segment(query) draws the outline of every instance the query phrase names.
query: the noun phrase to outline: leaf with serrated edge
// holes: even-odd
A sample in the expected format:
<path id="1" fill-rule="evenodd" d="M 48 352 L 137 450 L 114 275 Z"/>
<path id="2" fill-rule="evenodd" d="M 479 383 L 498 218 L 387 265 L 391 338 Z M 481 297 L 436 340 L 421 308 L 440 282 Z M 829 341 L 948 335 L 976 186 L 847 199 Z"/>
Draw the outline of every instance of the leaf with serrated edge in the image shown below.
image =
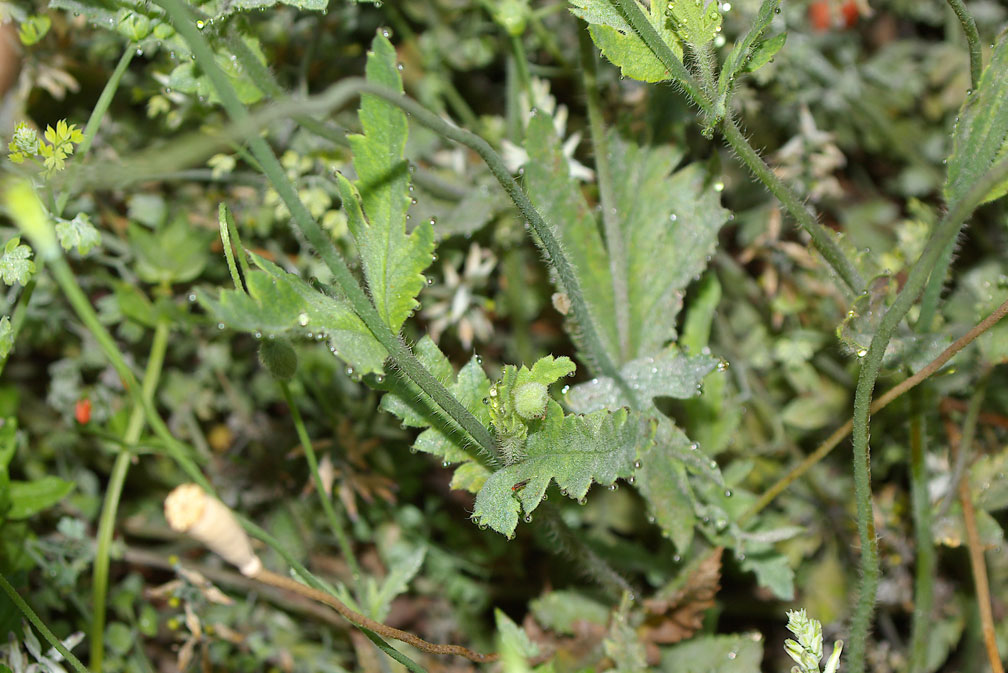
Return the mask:
<path id="1" fill-rule="evenodd" d="M 359 114 L 364 134 L 348 136 L 357 173 L 356 192 L 345 178 L 338 176 L 338 185 L 350 229 L 358 248 L 371 297 L 380 315 L 393 331 L 398 331 L 406 319 L 419 306 L 416 297 L 425 285 L 423 270 L 431 263 L 434 246 L 433 226 L 429 221 L 418 225 L 408 236 L 405 229 L 406 213 L 410 203 L 408 165 L 404 155 L 408 129 L 407 117 L 400 109 L 375 96 L 363 94 Z M 387 39 L 379 35 L 373 40 L 366 67 L 368 81 L 400 92 L 404 91 L 397 66 L 395 49 Z"/>
<path id="2" fill-rule="evenodd" d="M 266 337 L 284 335 L 300 336 L 308 331 L 324 334 L 336 355 L 361 374 L 382 373 L 386 351 L 356 315 L 345 300 L 323 294 L 310 286 L 300 278 L 249 252 L 251 260 L 262 270 L 251 272 L 245 279 L 249 294 L 235 290 L 222 290 L 216 299 L 201 291 L 197 295 L 201 303 L 219 322 L 239 331 L 263 333 Z"/>
<path id="3" fill-rule="evenodd" d="M 613 185 L 619 232 L 626 255 L 626 278 L 620 283 L 626 286 L 628 319 L 625 358 L 621 352 L 615 320 L 615 290 L 607 253 L 594 216 L 569 171 L 549 117 L 541 113 L 530 121 L 526 145 L 531 159 L 525 168 L 528 192 L 534 203 L 553 225 L 580 280 L 588 308 L 605 347 L 614 361 L 621 362 L 654 353 L 675 337 L 675 326 L 684 288 L 705 268 L 717 242 L 718 229 L 727 221 L 728 211 L 720 206 L 720 193 L 706 182 L 704 169 L 696 163 L 670 174 L 683 155 L 670 147 L 642 148 L 614 133 L 610 137 L 610 163 L 613 174 L 625 176 Z"/>
<path id="4" fill-rule="evenodd" d="M 546 417 L 538 431 L 529 435 L 523 460 L 492 473 L 477 495 L 474 510 L 474 520 L 510 537 L 517 526 L 519 512 L 532 513 L 539 504 L 550 482 L 555 480 L 559 488 L 575 499 L 583 498 L 592 483 L 611 484 L 618 478 L 633 476 L 637 456 L 651 445 L 654 432 L 654 422 L 638 414 L 622 410 L 612 413 L 603 411 L 587 415 L 563 415 L 562 409 L 554 402 L 549 402 Z"/>
<path id="5" fill-rule="evenodd" d="M 976 90 L 968 96 L 960 112 L 954 134 L 954 148 L 947 162 L 948 174 L 944 192 L 947 205 L 952 205 L 965 195 L 969 190 L 992 166 L 997 158 L 1008 157 L 1008 100 L 1008 28 L 1000 36 Z M 999 197 L 1008 191 L 1008 180 L 995 187 L 986 197 L 985 201 Z"/>
<path id="6" fill-rule="evenodd" d="M 624 76 L 646 82 L 657 82 L 669 79 L 670 75 L 666 67 L 627 22 L 616 6 L 609 0 L 571 0 L 570 12 L 588 22 L 592 39 L 605 57 L 620 69 Z M 652 0 L 649 10 L 645 10 L 645 14 L 660 36 L 681 60 L 683 52 L 679 39 L 667 26 L 663 3 Z"/>

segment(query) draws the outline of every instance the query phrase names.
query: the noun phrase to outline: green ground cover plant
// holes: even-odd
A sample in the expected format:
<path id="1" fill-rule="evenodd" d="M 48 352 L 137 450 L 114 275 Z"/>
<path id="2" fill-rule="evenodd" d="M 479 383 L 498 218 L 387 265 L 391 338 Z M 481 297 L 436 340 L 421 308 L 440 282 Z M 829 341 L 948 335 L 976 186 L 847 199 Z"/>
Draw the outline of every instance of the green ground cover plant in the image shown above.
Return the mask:
<path id="1" fill-rule="evenodd" d="M 1006 246 L 1008 170 L 1008 7 L 988 0 L 668 1 L 49 0 L 31 5 L 0 3 L 18 83 L 3 95 L 9 159 L 0 178 L 0 278 L 7 289 L 0 325 L 0 590 L 0 671 L 274 670 L 279 671 L 736 671 L 1001 671 L 1008 641 L 1006 385 L 1001 365 L 1008 357 Z"/>

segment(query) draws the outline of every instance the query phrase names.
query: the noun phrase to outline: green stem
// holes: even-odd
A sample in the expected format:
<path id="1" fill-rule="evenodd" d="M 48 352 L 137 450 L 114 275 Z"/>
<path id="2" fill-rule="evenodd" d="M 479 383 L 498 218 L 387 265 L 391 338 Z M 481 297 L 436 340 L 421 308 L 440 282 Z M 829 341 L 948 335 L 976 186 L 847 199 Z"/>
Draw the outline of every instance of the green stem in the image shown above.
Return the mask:
<path id="1" fill-rule="evenodd" d="M 535 105 L 532 98 L 531 81 L 526 54 L 520 36 L 510 35 L 509 41 L 517 72 L 519 83 L 528 98 L 529 105 Z"/>
<path id="2" fill-rule="evenodd" d="M 76 149 L 76 158 L 69 181 L 58 198 L 53 214 L 57 217 L 61 216 L 74 189 L 77 174 L 80 169 L 80 161 L 88 152 L 95 136 L 117 90 L 122 78 L 136 51 L 132 44 L 128 44 L 111 76 L 102 91 L 93 109 L 83 132 L 83 139 Z"/>
<path id="3" fill-rule="evenodd" d="M 299 410 L 291 393 L 290 388 L 284 381 L 279 383 L 291 414 L 298 437 L 306 456 L 313 477 L 313 481 L 329 525 L 336 538 L 346 562 L 351 571 L 355 585 L 359 590 L 361 580 L 363 576 L 359 565 L 354 554 L 350 540 L 343 526 L 332 505 L 332 499 L 325 487 L 320 473 L 317 457 Z"/>
<path id="4" fill-rule="evenodd" d="M 628 361 L 630 352 L 629 317 L 629 293 L 627 285 L 627 254 L 617 215 L 616 200 L 613 190 L 613 177 L 610 170 L 610 153 L 602 113 L 602 106 L 597 74 L 597 59 L 593 43 L 587 31 L 579 30 L 581 66 L 591 138 L 595 156 L 595 165 L 604 232 L 614 293 L 615 316 L 619 345 L 620 361 Z"/>
<path id="5" fill-rule="evenodd" d="M 941 296 L 942 291 L 954 253 L 957 242 L 953 239 L 946 247 L 938 261 L 934 270 L 930 276 L 921 298 L 919 315 L 915 327 L 918 332 L 927 332 L 931 327 Z"/>
<path id="6" fill-rule="evenodd" d="M 881 320 L 863 361 L 855 394 L 853 424 L 853 466 L 861 552 L 859 596 L 852 622 L 847 660 L 850 673 L 863 673 L 867 637 L 875 604 L 880 571 L 872 508 L 869 448 L 869 420 L 872 394 L 887 346 L 897 326 L 920 295 L 942 252 L 960 231 L 966 219 L 995 185 L 1008 176 L 1008 158 L 998 163 L 961 198 L 953 204 L 935 230 L 920 257 L 911 270 L 903 288 Z"/>
<path id="7" fill-rule="evenodd" d="M 968 43 L 970 63 L 971 89 L 975 90 L 979 83 L 982 72 L 982 55 L 980 39 L 975 20 L 966 7 L 963 0 L 946 0 L 956 15 L 961 24 Z"/>
<path id="8" fill-rule="evenodd" d="M 645 15 L 636 0 L 614 0 L 638 35 L 667 69 L 673 81 L 681 87 L 694 104 L 698 106 L 705 114 L 710 114 L 713 109 L 713 104 L 703 93 L 698 86 L 697 82 L 685 67 L 679 58 L 665 42 Z"/>
<path id="9" fill-rule="evenodd" d="M 932 514 L 927 485 L 928 476 L 926 466 L 927 442 L 925 406 L 922 393 L 918 392 L 912 399 L 913 414 L 910 424 L 910 492 L 914 525 L 916 548 L 914 607 L 912 623 L 908 673 L 920 673 L 926 670 L 930 636 L 933 630 L 932 615 L 934 599 L 935 565 L 935 553 L 932 529 Z"/>
<path id="10" fill-rule="evenodd" d="M 105 618 L 111 544 L 114 532 L 117 511 L 126 477 L 133 455 L 132 450 L 139 440 L 144 426 L 144 410 L 142 405 L 135 405 L 131 413 L 126 430 L 109 478 L 98 527 L 95 558 L 92 573 L 92 597 L 93 613 L 90 632 L 90 668 L 97 673 L 103 670 Z M 141 395 L 148 403 L 152 402 L 154 391 L 161 375 L 170 330 L 167 322 L 159 321 L 155 329 L 147 365 L 143 378 Z"/>
<path id="11" fill-rule="evenodd" d="M 88 673 L 88 670 L 81 661 L 66 648 L 17 592 L 4 576 L 0 572 L 0 586 L 3 590 L 24 616 L 36 629 L 51 646 L 58 651 L 77 673 Z"/>
<path id="12" fill-rule="evenodd" d="M 333 273 L 334 278 L 355 311 L 375 337 L 388 352 L 395 365 L 436 403 L 446 415 L 467 433 L 486 455 L 495 458 L 497 447 L 492 435 L 415 357 L 399 336 L 388 327 L 359 285 L 330 239 L 314 220 L 300 199 L 270 147 L 262 137 L 253 136 L 248 139 L 250 148 L 275 189 L 291 212 L 295 222 L 307 240 Z M 212 84 L 229 116 L 236 121 L 247 121 L 250 115 L 239 99 L 230 81 L 217 64 L 213 53 L 188 16 L 187 8 L 178 0 L 155 0 L 171 17 L 176 29 L 187 43 Z"/>
<path id="13" fill-rule="evenodd" d="M 426 670 L 394 648 L 374 632 L 366 628 L 358 627 L 360 631 L 374 643 L 378 648 L 384 652 L 391 658 L 398 662 L 414 673 L 427 673 Z"/>
<path id="14" fill-rule="evenodd" d="M 854 265 L 842 252 L 831 234 L 818 222 L 816 218 L 805 206 L 800 197 L 783 182 L 763 160 L 758 153 L 748 142 L 734 120 L 728 117 L 721 126 L 723 135 L 728 143 L 750 170 L 782 204 L 812 239 L 813 244 L 852 292 L 860 292 L 864 286 L 864 282 Z"/>

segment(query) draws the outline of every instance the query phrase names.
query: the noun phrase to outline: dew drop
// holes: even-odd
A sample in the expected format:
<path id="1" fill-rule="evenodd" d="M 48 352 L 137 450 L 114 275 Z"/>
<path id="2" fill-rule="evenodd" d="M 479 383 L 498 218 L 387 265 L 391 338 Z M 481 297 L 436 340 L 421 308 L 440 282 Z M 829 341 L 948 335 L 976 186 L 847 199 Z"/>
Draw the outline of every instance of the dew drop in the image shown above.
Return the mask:
<path id="1" fill-rule="evenodd" d="M 564 385 L 562 389 L 561 388 L 561 393 L 562 395 L 566 395 L 569 391 L 570 389 L 570 385 Z"/>
<path id="2" fill-rule="evenodd" d="M 610 484 L 608 488 L 609 490 L 614 492 L 614 491 L 618 490 L 618 484 L 614 483 L 612 484 Z"/>
<path id="3" fill-rule="evenodd" d="M 723 191 L 724 187 L 724 183 L 720 181 L 717 181 L 713 186 L 714 190 L 718 192 L 719 192 Z"/>
<path id="4" fill-rule="evenodd" d="M 380 374 L 379 374 L 375 376 L 375 383 L 378 384 L 382 384 L 384 381 L 384 376 Z"/>
<path id="5" fill-rule="evenodd" d="M 736 659 L 737 655 L 738 654 L 734 651 L 730 651 L 727 656 L 731 660 L 732 660 Z"/>
<path id="6" fill-rule="evenodd" d="M 187 298 L 189 302 L 195 302 L 197 298 L 195 294 L 194 293 L 190 293 Z"/>
<path id="7" fill-rule="evenodd" d="M 298 322 L 300 326 L 304 327 L 308 325 L 309 321 L 309 316 L 304 311 L 298 315 Z"/>
<path id="8" fill-rule="evenodd" d="M 448 461 L 446 460 L 441 462 L 443 463 L 441 464 L 443 468 L 447 468 L 450 467 L 451 463 Z"/>
<path id="9" fill-rule="evenodd" d="M 725 497 L 732 497 L 732 492 L 730 489 L 726 489 L 724 492 Z"/>
<path id="10" fill-rule="evenodd" d="M 627 478 L 627 482 L 631 485 L 634 485 L 636 482 L 636 478 L 633 474 Z"/>
<path id="11" fill-rule="evenodd" d="M 633 464 L 633 465 L 635 469 L 639 469 L 642 467 L 642 463 L 640 460 L 636 460 Z"/>
<path id="12" fill-rule="evenodd" d="M 669 220 L 673 222 L 677 221 L 678 217 L 676 213 L 671 213 L 669 216 Z"/>
<path id="13" fill-rule="evenodd" d="M 224 330 L 225 328 L 225 324 L 222 322 L 218 322 L 217 325 L 218 330 Z"/>
<path id="14" fill-rule="evenodd" d="M 432 253 L 431 258 L 432 263 L 438 261 L 439 257 L 437 254 L 438 253 Z"/>
<path id="15" fill-rule="evenodd" d="M 432 216 L 429 221 L 429 224 L 432 226 L 436 226 L 437 222 L 436 217 Z"/>
<path id="16" fill-rule="evenodd" d="M 262 337 L 263 336 L 261 332 L 260 331 L 256 331 L 254 334 L 254 338 L 259 341 Z"/>
<path id="17" fill-rule="evenodd" d="M 398 63 L 396 67 L 399 72 L 403 72 L 404 68 L 404 66 L 402 63 Z"/>
<path id="18" fill-rule="evenodd" d="M 582 506 L 586 505 L 587 501 L 587 497 L 583 497 L 578 500 L 578 504 Z"/>
<path id="19" fill-rule="evenodd" d="M 199 31 L 204 29 L 206 24 L 203 20 L 197 20 L 196 25 Z"/>
<path id="20" fill-rule="evenodd" d="M 483 364 L 483 360 L 482 356 L 478 355 L 476 355 L 476 362 L 478 365 L 482 365 Z"/>
<path id="21" fill-rule="evenodd" d="M 427 286 L 429 286 L 433 285 L 433 278 L 427 276 L 426 281 Z"/>
<path id="22" fill-rule="evenodd" d="M 345 374 L 348 376 L 352 376 L 354 374 L 354 370 L 352 367 L 348 366 L 345 370 Z"/>
<path id="23" fill-rule="evenodd" d="M 532 514 L 528 514 L 524 517 L 524 521 L 527 525 L 528 524 L 532 523 L 533 519 Z"/>

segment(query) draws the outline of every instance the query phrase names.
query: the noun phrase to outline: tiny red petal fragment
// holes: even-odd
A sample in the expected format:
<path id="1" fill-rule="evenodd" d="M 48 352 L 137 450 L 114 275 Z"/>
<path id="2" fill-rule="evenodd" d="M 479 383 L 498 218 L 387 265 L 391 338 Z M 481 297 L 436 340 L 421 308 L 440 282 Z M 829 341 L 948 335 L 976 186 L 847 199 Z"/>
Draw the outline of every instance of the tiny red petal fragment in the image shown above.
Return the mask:
<path id="1" fill-rule="evenodd" d="M 820 32 L 824 32 L 830 30 L 833 26 L 831 3 L 827 0 L 816 0 L 808 6 L 808 18 L 814 29 Z"/>
<path id="2" fill-rule="evenodd" d="M 851 28 L 858 22 L 860 15 L 860 10 L 856 0 L 848 0 L 841 6 L 841 12 L 844 22 L 844 26 L 847 28 Z"/>
<path id="3" fill-rule="evenodd" d="M 89 399 L 84 398 L 77 401 L 75 405 L 74 414 L 76 421 L 82 425 L 89 423 L 91 417 L 92 405 Z"/>

